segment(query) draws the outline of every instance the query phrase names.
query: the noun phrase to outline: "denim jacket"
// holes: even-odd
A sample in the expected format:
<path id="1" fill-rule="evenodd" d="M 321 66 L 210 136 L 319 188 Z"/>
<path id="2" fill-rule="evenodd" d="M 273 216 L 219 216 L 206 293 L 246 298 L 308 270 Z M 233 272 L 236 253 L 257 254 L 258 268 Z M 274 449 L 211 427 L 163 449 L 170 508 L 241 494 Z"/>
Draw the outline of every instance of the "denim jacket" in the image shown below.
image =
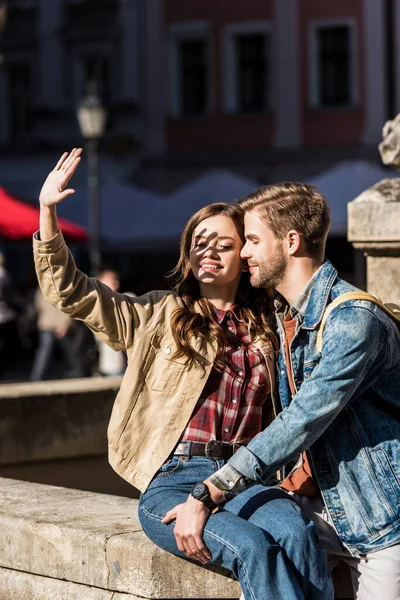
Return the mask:
<path id="1" fill-rule="evenodd" d="M 371 302 L 351 300 L 341 304 L 330 313 L 325 326 L 322 353 L 317 352 L 316 343 L 318 328 L 327 305 L 337 296 L 356 289 L 341 279 L 330 262 L 326 261 L 317 275 L 302 322 L 298 322 L 295 335 L 290 346 L 294 381 L 298 392 L 291 398 L 283 350 L 280 355 L 280 396 L 283 410 L 268 428 L 256 436 L 246 448 L 242 447 L 228 462 L 244 476 L 265 484 L 277 469 L 297 458 L 302 451 L 307 450 L 312 470 L 335 528 L 340 538 L 354 556 L 385 548 L 400 541 L 400 333 L 392 319 Z M 278 319 L 279 335 L 283 335 L 283 325 Z"/>

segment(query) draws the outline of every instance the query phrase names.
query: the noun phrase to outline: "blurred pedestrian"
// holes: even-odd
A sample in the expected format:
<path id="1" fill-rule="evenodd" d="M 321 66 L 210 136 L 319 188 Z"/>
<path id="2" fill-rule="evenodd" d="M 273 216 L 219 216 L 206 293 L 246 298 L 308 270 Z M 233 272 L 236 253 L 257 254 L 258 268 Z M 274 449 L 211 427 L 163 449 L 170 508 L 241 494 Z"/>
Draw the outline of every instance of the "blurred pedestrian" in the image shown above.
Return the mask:
<path id="1" fill-rule="evenodd" d="M 18 316 L 23 308 L 23 300 L 16 288 L 12 279 L 6 268 L 4 255 L 0 251 L 0 368 L 3 372 L 14 358 L 19 344 L 18 331 Z"/>
<path id="2" fill-rule="evenodd" d="M 99 360 L 98 371 L 101 376 L 116 376 L 123 375 L 126 367 L 126 360 L 124 352 L 114 350 L 99 338 L 95 337 L 98 346 L 99 354 Z M 120 285 L 119 276 L 116 270 L 105 268 L 98 273 L 97 277 L 100 281 L 108 286 L 114 292 L 118 291 Z"/>
<path id="3" fill-rule="evenodd" d="M 68 316 L 62 313 L 45 299 L 39 287 L 36 291 L 34 301 L 37 318 L 37 326 L 39 334 L 39 341 L 35 354 L 30 377 L 30 381 L 38 381 L 43 380 L 50 366 L 56 345 L 60 349 L 66 369 L 64 374 L 68 377 L 79 376 L 79 368 L 72 349 L 71 342 L 68 332 L 71 326 L 72 321 Z"/>

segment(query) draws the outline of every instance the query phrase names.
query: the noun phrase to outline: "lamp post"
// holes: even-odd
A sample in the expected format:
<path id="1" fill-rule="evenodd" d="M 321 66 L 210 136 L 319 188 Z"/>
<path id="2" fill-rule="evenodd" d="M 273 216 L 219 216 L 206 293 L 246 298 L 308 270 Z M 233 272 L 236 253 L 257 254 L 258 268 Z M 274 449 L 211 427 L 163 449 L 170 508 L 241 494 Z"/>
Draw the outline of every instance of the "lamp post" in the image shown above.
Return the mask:
<path id="1" fill-rule="evenodd" d="M 89 86 L 87 95 L 82 100 L 78 106 L 77 111 L 77 116 L 81 132 L 86 141 L 88 172 L 88 199 L 90 242 L 90 258 L 92 275 L 96 275 L 99 271 L 101 258 L 100 253 L 100 217 L 99 194 L 98 155 L 98 147 L 99 141 L 105 130 L 107 115 L 105 108 L 101 104 L 94 86 Z"/>

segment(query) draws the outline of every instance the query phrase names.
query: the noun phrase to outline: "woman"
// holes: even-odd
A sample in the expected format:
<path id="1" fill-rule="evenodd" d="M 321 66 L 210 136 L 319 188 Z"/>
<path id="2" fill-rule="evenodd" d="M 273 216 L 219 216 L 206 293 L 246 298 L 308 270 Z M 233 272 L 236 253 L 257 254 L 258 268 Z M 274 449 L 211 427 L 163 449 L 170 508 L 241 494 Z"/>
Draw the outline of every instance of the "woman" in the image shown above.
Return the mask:
<path id="1" fill-rule="evenodd" d="M 74 149 L 69 156 L 66 152 L 46 179 L 40 195 L 40 239 L 34 239 L 35 261 L 39 282 L 46 297 L 69 316 L 81 320 L 114 349 L 127 352 L 128 364 L 113 410 L 108 431 L 110 463 L 118 473 L 142 492 L 139 511 L 142 528 L 157 545 L 173 553 L 226 567 L 239 579 L 245 599 L 331 598 L 331 589 L 325 555 L 318 547 L 314 525 L 305 519 L 287 494 L 273 488 L 254 486 L 227 502 L 221 491 L 208 480 L 241 444 L 245 444 L 266 425 L 271 417 L 274 388 L 274 337 L 269 322 L 271 302 L 264 292 L 251 288 L 240 253 L 244 242 L 241 208 L 223 204 L 210 205 L 191 217 L 182 236 L 180 259 L 175 270 L 176 286 L 174 292 L 154 292 L 135 298 L 114 292 L 102 283 L 78 271 L 58 229 L 55 206 L 74 191 L 65 187 L 80 162 L 81 149 Z"/>

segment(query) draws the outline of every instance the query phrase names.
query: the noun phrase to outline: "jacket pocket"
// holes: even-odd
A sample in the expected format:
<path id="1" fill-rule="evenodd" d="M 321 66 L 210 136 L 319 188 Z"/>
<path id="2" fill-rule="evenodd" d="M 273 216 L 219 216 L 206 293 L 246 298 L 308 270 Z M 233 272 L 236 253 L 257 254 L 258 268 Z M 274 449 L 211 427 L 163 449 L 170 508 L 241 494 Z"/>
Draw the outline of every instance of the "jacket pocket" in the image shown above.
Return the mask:
<path id="1" fill-rule="evenodd" d="M 154 359 L 145 377 L 146 385 L 150 390 L 162 392 L 172 383 L 177 380 L 186 362 L 184 357 L 172 358 L 176 350 L 175 342 L 167 336 L 161 337 L 155 334 L 151 341 L 151 348 Z"/>

